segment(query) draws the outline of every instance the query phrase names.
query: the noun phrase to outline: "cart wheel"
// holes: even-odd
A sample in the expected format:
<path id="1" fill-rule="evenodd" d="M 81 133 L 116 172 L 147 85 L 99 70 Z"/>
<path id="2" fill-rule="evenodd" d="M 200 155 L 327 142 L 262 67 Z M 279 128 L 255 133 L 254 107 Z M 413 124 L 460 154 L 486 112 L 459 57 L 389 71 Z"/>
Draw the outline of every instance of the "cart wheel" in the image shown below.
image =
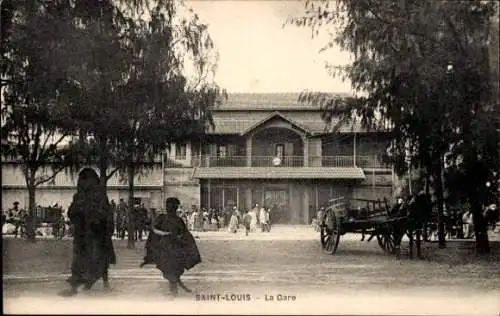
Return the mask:
<path id="1" fill-rule="evenodd" d="M 395 254 L 396 252 L 396 244 L 400 244 L 401 240 L 399 240 L 403 237 L 399 237 L 395 232 L 395 231 L 386 227 L 381 233 L 377 235 L 377 241 L 380 247 L 386 252 L 391 254 Z"/>
<path id="2" fill-rule="evenodd" d="M 340 223 L 333 210 L 332 209 L 328 209 L 325 214 L 323 223 L 321 227 L 320 236 L 321 245 L 325 252 L 329 254 L 334 254 L 337 250 L 340 238 Z"/>

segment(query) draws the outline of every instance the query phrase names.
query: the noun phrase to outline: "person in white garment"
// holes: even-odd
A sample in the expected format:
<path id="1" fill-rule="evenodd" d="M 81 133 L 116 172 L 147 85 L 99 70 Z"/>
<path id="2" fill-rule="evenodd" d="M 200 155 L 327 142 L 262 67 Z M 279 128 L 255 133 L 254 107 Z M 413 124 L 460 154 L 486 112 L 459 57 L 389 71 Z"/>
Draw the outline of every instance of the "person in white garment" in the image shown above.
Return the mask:
<path id="1" fill-rule="evenodd" d="M 260 208 L 259 216 L 259 220 L 260 224 L 261 232 L 263 232 L 267 231 L 267 212 L 265 208 L 263 207 Z"/>
<path id="2" fill-rule="evenodd" d="M 250 231 L 252 232 L 256 232 L 257 230 L 257 222 L 258 224 L 257 216 L 259 210 L 259 206 L 257 203 L 255 206 L 250 212 L 251 219 L 250 224 Z"/>

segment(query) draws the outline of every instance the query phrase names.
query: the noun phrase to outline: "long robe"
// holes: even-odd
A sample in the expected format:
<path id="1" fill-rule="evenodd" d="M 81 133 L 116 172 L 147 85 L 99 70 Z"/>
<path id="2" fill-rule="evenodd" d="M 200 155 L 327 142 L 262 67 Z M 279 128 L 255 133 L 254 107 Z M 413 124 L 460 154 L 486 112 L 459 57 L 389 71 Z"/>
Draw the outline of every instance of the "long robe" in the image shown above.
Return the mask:
<path id="1" fill-rule="evenodd" d="M 73 225 L 73 245 L 72 284 L 85 284 L 90 287 L 100 278 L 106 274 L 110 264 L 116 264 L 116 257 L 112 243 L 113 227 L 113 217 L 107 197 L 105 193 L 99 189 L 94 189 L 86 191 L 79 191 L 73 196 L 73 201 L 68 210 L 68 215 Z"/>
<path id="2" fill-rule="evenodd" d="M 232 233 L 236 233 L 238 228 L 238 224 L 239 224 L 237 215 L 235 214 L 233 214 L 230 219 L 230 221 L 228 227 L 228 232 Z"/>
<path id="3" fill-rule="evenodd" d="M 156 264 L 156 266 L 163 274 L 164 278 L 170 281 L 176 281 L 185 271 L 190 269 L 201 262 L 201 257 L 194 238 L 187 228 L 183 220 L 175 214 L 160 214 L 154 222 L 153 227 L 164 232 L 169 232 L 172 234 L 164 237 L 151 232 L 148 237 L 145 247 L 147 252 L 142 266 L 146 264 Z"/>

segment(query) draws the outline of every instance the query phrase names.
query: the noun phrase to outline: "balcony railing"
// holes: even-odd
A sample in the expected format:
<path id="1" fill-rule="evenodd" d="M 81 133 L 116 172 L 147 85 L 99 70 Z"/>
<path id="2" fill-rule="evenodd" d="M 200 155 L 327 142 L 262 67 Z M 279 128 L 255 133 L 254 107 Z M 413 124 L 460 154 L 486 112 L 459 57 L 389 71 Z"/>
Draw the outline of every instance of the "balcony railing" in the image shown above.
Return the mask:
<path id="1" fill-rule="evenodd" d="M 354 157 L 352 156 L 310 156 L 309 159 L 309 166 L 312 167 L 353 167 L 354 165 Z"/>
<path id="2" fill-rule="evenodd" d="M 247 166 L 252 167 L 302 167 L 306 166 L 304 156 L 287 156 L 283 157 L 278 161 L 275 156 L 253 156 L 249 157 L 243 156 L 230 156 L 222 157 L 214 155 L 203 155 L 192 158 L 192 166 L 201 168 L 220 167 L 243 167 Z M 353 167 L 355 166 L 363 168 L 390 168 L 385 164 L 376 156 L 370 156 L 308 156 L 307 167 Z"/>

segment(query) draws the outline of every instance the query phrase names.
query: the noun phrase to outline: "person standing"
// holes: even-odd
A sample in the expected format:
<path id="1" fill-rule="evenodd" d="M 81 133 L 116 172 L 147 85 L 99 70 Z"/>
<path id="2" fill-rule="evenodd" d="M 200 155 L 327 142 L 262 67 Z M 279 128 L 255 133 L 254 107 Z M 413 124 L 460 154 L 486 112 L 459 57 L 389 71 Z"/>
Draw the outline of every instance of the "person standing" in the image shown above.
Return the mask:
<path id="1" fill-rule="evenodd" d="M 267 212 L 264 206 L 262 207 L 261 208 L 259 214 L 259 220 L 260 224 L 261 232 L 266 232 L 267 230 Z"/>
<path id="2" fill-rule="evenodd" d="M 109 288 L 108 274 L 109 264 L 116 264 L 116 256 L 114 250 L 112 241 L 113 229 L 113 215 L 111 211 L 109 202 L 105 191 L 100 184 L 100 179 L 96 172 L 90 168 L 84 168 L 79 174 L 77 185 L 77 191 L 68 210 L 68 215 L 74 227 L 73 234 L 73 260 L 71 266 L 71 275 L 67 280 L 71 287 L 70 291 L 62 291 L 63 296 L 71 296 L 77 294 L 77 290 L 79 286 L 84 285 L 84 290 L 89 290 L 99 278 L 103 279 L 105 288 Z"/>
<path id="3" fill-rule="evenodd" d="M 462 218 L 463 226 L 464 238 L 467 239 L 471 238 L 472 237 L 473 229 L 473 224 L 472 213 L 469 208 L 463 215 Z"/>
<path id="4" fill-rule="evenodd" d="M 251 219 L 250 224 L 250 230 L 251 232 L 255 232 L 257 231 L 258 215 L 259 209 L 259 205 L 257 204 L 255 204 L 255 206 L 250 212 Z"/>
<path id="5" fill-rule="evenodd" d="M 137 233 L 136 240 L 141 241 L 142 241 L 143 235 L 144 233 L 145 235 L 146 224 L 148 216 L 148 211 L 145 206 L 143 202 L 138 206 L 137 211 L 136 235 Z"/>
<path id="6" fill-rule="evenodd" d="M 14 234 L 17 239 L 18 232 L 19 234 L 20 232 L 22 236 L 22 230 L 21 232 L 22 228 L 22 221 L 24 216 L 23 211 L 19 209 L 19 203 L 20 202 L 16 201 L 13 203 L 13 207 L 9 210 L 9 214 L 12 214 L 11 218 L 13 223 L 15 227 Z"/>
<path id="7" fill-rule="evenodd" d="M 266 222 L 267 228 L 267 232 L 270 232 L 271 228 L 271 223 L 270 219 L 271 215 L 271 208 L 268 208 L 266 212 L 267 213 L 266 216 L 267 224 Z"/>
<path id="8" fill-rule="evenodd" d="M 239 225 L 238 218 L 235 210 L 231 216 L 230 221 L 228 227 L 228 232 L 232 233 L 236 233 L 238 229 L 238 223 Z"/>
<path id="9" fill-rule="evenodd" d="M 247 210 L 245 213 L 245 215 L 243 217 L 243 223 L 245 230 L 245 235 L 248 236 L 248 235 L 251 230 L 252 216 L 250 213 L 252 212 Z"/>
<path id="10" fill-rule="evenodd" d="M 128 209 L 128 208 L 123 198 L 121 198 L 117 207 L 116 226 L 116 232 L 119 238 L 124 239 L 125 237 L 125 232 L 127 228 L 126 225 L 126 220 Z"/>
<path id="11" fill-rule="evenodd" d="M 169 283 L 170 294 L 176 296 L 178 293 L 178 285 L 187 292 L 192 292 L 181 282 L 180 278 L 185 270 L 189 270 L 201 262 L 201 257 L 194 238 L 181 218 L 175 213 L 180 202 L 176 197 L 171 197 L 166 200 L 166 214 L 161 214 L 155 219 L 146 243 L 146 254 L 140 268 L 147 264 L 156 264 L 156 267 L 162 272 L 163 276 Z"/>

